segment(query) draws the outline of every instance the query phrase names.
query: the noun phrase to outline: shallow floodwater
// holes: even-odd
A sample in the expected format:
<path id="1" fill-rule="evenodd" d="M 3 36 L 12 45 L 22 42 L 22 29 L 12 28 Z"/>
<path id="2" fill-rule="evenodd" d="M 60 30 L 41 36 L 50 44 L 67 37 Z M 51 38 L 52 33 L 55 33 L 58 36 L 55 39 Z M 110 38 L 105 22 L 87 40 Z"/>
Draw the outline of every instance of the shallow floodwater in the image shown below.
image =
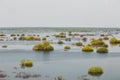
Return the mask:
<path id="1" fill-rule="evenodd" d="M 120 61 L 120 49 L 119 45 L 113 46 L 109 45 L 108 50 L 109 48 L 109 53 L 107 54 L 100 54 L 96 53 L 96 49 L 94 49 L 94 52 L 92 52 L 86 53 L 81 51 L 81 48 L 83 47 L 79 47 L 72 45 L 73 43 L 77 42 L 80 37 L 75 37 L 77 38 L 72 38 L 72 41 L 70 42 L 64 42 L 66 43 L 62 45 L 54 44 L 50 44 L 55 47 L 53 48 L 56 50 L 49 52 L 41 52 L 33 51 L 32 49 L 35 44 L 40 43 L 42 42 L 40 41 L 18 41 L 20 40 L 12 41 L 0 41 L 0 44 L 1 45 L 5 44 L 9 46 L 7 48 L 3 48 L 0 46 L 0 74 L 2 72 L 8 75 L 8 77 L 2 79 L 1 77 L 0 80 L 55 80 L 55 77 L 60 76 L 61 76 L 66 80 L 81 80 L 82 76 L 86 76 L 90 80 L 120 80 L 120 70 L 119 72 L 120 65 L 119 61 Z M 88 75 L 88 68 L 92 66 L 100 66 L 102 67 L 104 72 L 101 76 L 97 77 Z M 18 72 L 23 72 L 31 74 L 40 74 L 41 76 L 37 78 L 28 78 L 24 79 L 20 78 L 16 78 L 16 73 L 20 73 Z M 33 66 L 34 67 L 30 68 L 21 69 L 20 64 L 21 60 L 23 60 L 24 59 L 28 59 L 33 61 Z M 38 34 L 41 36 L 39 37 L 44 37 L 47 35 L 52 35 L 54 33 L 59 33 L 57 32 L 47 32 L 49 33 L 39 32 L 37 29 L 33 31 L 37 31 L 36 33 L 34 32 L 32 33 Z M 4 34 L 5 33 L 9 33 L 7 34 L 14 33 L 21 33 L 25 30 L 17 30 L 19 31 L 13 30 L 15 31 L 9 30 L 2 30 Z M 51 36 L 48 39 L 51 41 L 56 42 L 60 39 Z M 63 49 L 65 45 L 69 45 L 71 46 L 71 50 L 65 51 Z M 90 38 L 94 38 L 93 37 L 89 36 L 86 38 L 88 38 L 87 42 L 82 42 L 85 44 L 87 44 L 89 42 Z M 118 38 L 120 37 L 120 34 L 115 34 L 117 35 L 112 35 Z M 31 34 L 32 30 L 28 30 L 28 34 Z M 98 35 L 94 37 L 97 38 L 101 37 Z M 109 41 L 104 41 L 108 44 L 109 44 Z"/>
<path id="2" fill-rule="evenodd" d="M 80 80 L 81 76 L 85 75 L 91 80 L 119 80 L 120 78 L 119 73 L 120 75 L 120 73 L 119 69 L 120 65 L 118 61 L 120 60 L 120 53 L 111 53 L 113 52 L 106 54 L 98 54 L 94 52 L 88 53 L 83 53 L 77 50 L 71 50 L 67 51 L 61 50 L 60 49 L 50 52 L 39 52 L 33 51 L 29 49 L 0 49 L 0 70 L 4 71 L 9 77 L 5 79 L 8 80 L 21 80 L 21 77 L 20 79 L 15 77 L 15 74 L 12 72 L 25 72 L 39 74 L 42 76 L 38 78 L 37 79 L 38 80 L 54 80 L 55 77 L 60 75 L 66 79 L 64 80 Z M 103 68 L 104 72 L 102 76 L 98 77 L 93 77 L 88 75 L 87 71 L 90 66 L 100 66 Z M 25 69 L 21 69 L 19 64 L 22 59 L 29 59 L 33 61 L 34 62 L 34 66 L 31 68 Z M 37 80 L 35 79 L 37 78 L 30 78 L 28 79 L 25 80 Z M 16 67 L 19 69 L 14 69 L 14 67 Z"/>

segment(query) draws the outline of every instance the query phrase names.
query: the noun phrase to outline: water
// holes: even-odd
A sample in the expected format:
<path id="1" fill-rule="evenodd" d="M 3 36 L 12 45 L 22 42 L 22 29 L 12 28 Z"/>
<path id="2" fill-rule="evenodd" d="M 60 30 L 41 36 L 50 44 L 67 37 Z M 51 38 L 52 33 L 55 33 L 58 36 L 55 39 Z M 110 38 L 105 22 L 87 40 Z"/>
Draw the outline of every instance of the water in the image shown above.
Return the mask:
<path id="1" fill-rule="evenodd" d="M 93 51 L 95 52 L 85 53 L 81 51 L 81 47 L 72 46 L 73 43 L 77 41 L 79 41 L 74 38 L 71 42 L 65 42 L 65 44 L 61 45 L 56 44 L 52 44 L 53 47 L 54 45 L 55 50 L 50 52 L 37 52 L 32 50 L 34 44 L 40 43 L 41 41 L 0 41 L 0 45 L 7 44 L 8 46 L 8 48 L 3 49 L 5 48 L 0 47 L 0 71 L 2 71 L 8 75 L 10 77 L 8 77 L 4 79 L 0 78 L 0 80 L 22 80 L 24 79 L 14 77 L 16 76 L 15 72 L 24 72 L 34 74 L 40 74 L 41 76 L 42 77 L 34 78 L 29 78 L 24 80 L 54 80 L 54 78 L 58 76 L 62 76 L 66 80 L 81 80 L 81 76 L 85 75 L 91 80 L 120 80 L 120 75 L 119 77 L 120 71 L 119 72 L 120 65 L 119 61 L 120 59 L 119 46 L 110 46 L 109 44 L 109 53 L 107 54 L 100 54 L 96 53 L 96 49 Z M 100 77 L 95 77 L 88 75 L 88 68 L 92 66 L 100 66 L 103 68 L 104 72 Z M 32 68 L 21 69 L 20 66 L 20 61 L 24 59 L 28 59 L 32 60 L 34 64 Z M 33 32 L 36 30 L 36 33 L 43 37 L 48 34 L 50 35 L 57 32 L 46 32 L 48 33 L 43 32 L 39 32 L 39 30 L 35 29 Z M 11 33 L 16 32 L 18 31 L 22 33 L 23 29 L 21 30 L 3 30 L 2 29 L 3 33 L 7 32 L 9 37 L 10 32 Z M 66 44 L 71 46 L 72 47 L 71 50 L 65 51 L 63 49 Z M 56 42 L 60 39 L 55 38 L 52 36 L 51 36 L 48 38 L 49 40 L 53 39 L 53 42 Z M 30 30 L 28 29 L 26 33 L 27 34 L 32 34 L 32 32 L 31 28 Z M 87 44 L 90 38 L 92 38 L 93 37 L 88 37 L 88 41 L 86 42 L 83 43 L 86 44 Z M 119 34 L 117 34 L 113 36 L 115 36 L 119 38 L 120 36 Z M 95 38 L 98 38 L 100 36 L 95 36 Z M 106 41 L 104 42 L 108 43 L 110 42 Z M 16 68 L 18 69 L 15 69 Z"/>
<path id="2" fill-rule="evenodd" d="M 88 68 L 91 66 L 100 66 L 104 69 L 104 73 L 100 78 L 99 76 L 100 80 L 117 80 L 119 80 L 120 79 L 119 74 L 120 74 L 119 69 L 120 65 L 118 61 L 120 60 L 120 54 L 118 53 L 99 54 L 95 53 L 86 53 L 71 51 L 55 51 L 47 53 L 41 52 L 35 52 L 31 50 L 0 50 L 0 69 L 9 74 L 10 76 L 9 80 L 18 80 L 18 77 L 17 79 L 13 76 L 15 76 L 12 72 L 18 71 L 16 72 L 22 71 L 32 73 L 37 73 L 42 75 L 43 76 L 38 79 L 42 79 L 42 80 L 46 78 L 45 76 L 49 76 L 49 80 L 53 80 L 54 78 L 55 77 L 61 75 L 67 80 L 79 80 L 78 78 L 83 75 L 87 75 L 90 79 L 91 80 L 99 80 L 97 77 L 92 77 L 88 75 L 87 72 Z M 16 70 L 12 69 L 16 66 L 17 67 L 19 67 L 20 61 L 23 59 L 29 59 L 33 61 L 34 63 L 34 67 L 29 69 L 20 69 Z M 35 80 L 37 79 L 32 78 L 27 80 Z"/>

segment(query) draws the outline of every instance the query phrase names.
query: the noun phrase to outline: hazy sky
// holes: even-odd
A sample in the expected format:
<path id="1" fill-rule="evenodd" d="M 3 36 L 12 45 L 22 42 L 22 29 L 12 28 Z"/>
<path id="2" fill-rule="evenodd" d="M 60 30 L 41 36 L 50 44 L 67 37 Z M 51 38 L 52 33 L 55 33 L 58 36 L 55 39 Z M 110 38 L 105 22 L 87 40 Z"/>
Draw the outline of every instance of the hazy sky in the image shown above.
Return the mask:
<path id="1" fill-rule="evenodd" d="M 0 0 L 0 27 L 7 27 L 13 26 L 13 27 L 17 26 L 18 27 L 23 26 L 21 27 L 32 26 L 52 26 L 56 27 L 63 26 L 72 26 L 81 27 L 88 26 L 86 27 L 93 26 L 113 26 L 117 27 L 120 26 L 120 0 Z"/>

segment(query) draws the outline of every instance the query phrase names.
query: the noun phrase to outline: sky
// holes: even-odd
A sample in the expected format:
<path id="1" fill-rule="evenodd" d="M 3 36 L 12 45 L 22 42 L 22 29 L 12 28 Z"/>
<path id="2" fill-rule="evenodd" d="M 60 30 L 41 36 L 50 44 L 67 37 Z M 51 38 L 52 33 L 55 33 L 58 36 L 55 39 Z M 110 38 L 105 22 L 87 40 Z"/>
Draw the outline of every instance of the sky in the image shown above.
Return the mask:
<path id="1" fill-rule="evenodd" d="M 120 0 L 0 0 L 0 27 L 39 27 L 78 27 L 119 27 L 120 25 Z"/>

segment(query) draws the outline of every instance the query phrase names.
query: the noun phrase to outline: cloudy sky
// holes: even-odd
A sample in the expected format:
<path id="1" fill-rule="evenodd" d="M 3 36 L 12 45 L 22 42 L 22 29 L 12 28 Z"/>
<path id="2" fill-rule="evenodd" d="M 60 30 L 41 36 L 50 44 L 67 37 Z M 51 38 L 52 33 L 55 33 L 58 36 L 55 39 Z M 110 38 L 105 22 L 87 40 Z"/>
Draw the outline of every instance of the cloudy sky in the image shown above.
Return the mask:
<path id="1" fill-rule="evenodd" d="M 57 27 L 64 26 L 68 27 L 69 26 L 74 27 L 72 26 L 81 27 L 88 27 L 103 26 L 108 27 L 112 26 L 115 27 L 119 27 L 120 25 L 120 0 L 0 0 L 0 27 L 25 27 L 29 26 L 30 27 L 34 26 L 38 27 L 39 26 L 43 27 L 46 26 Z"/>

